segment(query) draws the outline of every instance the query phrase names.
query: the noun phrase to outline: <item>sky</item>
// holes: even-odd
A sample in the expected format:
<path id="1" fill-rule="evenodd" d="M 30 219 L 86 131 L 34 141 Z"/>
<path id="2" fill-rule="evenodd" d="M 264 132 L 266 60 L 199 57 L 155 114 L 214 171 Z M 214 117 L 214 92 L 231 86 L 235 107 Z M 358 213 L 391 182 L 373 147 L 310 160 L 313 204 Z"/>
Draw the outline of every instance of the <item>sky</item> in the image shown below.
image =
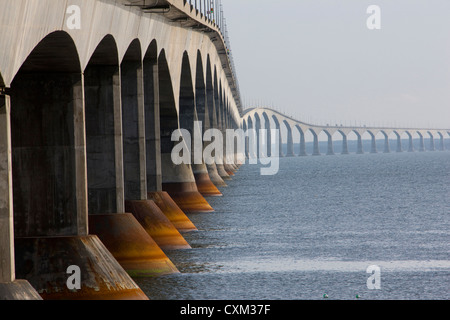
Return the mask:
<path id="1" fill-rule="evenodd" d="M 268 106 L 302 121 L 315 124 L 330 124 L 432 128 L 450 128 L 450 0 L 444 0 L 264 0 L 222 0 L 244 109 L 257 106 Z M 380 7 L 380 29 L 368 30 L 367 21 L 372 15 L 366 11 L 371 4 Z"/>

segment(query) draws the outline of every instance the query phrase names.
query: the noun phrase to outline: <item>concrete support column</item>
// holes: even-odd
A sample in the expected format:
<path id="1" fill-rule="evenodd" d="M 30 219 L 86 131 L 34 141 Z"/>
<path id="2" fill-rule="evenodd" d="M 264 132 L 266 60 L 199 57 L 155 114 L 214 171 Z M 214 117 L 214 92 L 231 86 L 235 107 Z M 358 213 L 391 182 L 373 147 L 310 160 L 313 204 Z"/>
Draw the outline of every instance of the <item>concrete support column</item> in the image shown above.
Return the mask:
<path id="1" fill-rule="evenodd" d="M 280 124 L 279 123 L 277 119 L 276 124 L 276 128 L 279 134 L 278 135 L 278 143 L 276 144 L 278 148 L 278 156 L 280 157 L 284 157 L 283 144 L 281 130 Z"/>
<path id="2" fill-rule="evenodd" d="M 430 151 L 435 151 L 435 148 L 434 137 L 430 132 L 429 134 L 430 138 L 430 143 L 429 141 L 430 148 L 429 146 Z"/>
<path id="3" fill-rule="evenodd" d="M 399 153 L 403 152 L 402 147 L 401 135 L 397 133 L 396 132 L 397 140 L 397 145 L 396 152 Z"/>
<path id="4" fill-rule="evenodd" d="M 306 147 L 306 145 L 305 136 L 303 132 L 300 132 L 300 147 L 299 156 L 307 156 Z"/>
<path id="5" fill-rule="evenodd" d="M 414 149 L 413 138 L 412 134 L 408 133 L 408 138 L 409 142 L 408 147 L 408 152 L 414 152 Z"/>
<path id="6" fill-rule="evenodd" d="M 344 155 L 348 155 L 349 153 L 348 146 L 348 142 L 347 135 L 342 133 L 343 138 L 342 145 L 342 154 Z"/>
<path id="7" fill-rule="evenodd" d="M 327 155 L 335 155 L 334 150 L 333 144 L 332 135 L 327 132 L 326 133 L 328 137 L 328 140 Z"/>
<path id="8" fill-rule="evenodd" d="M 362 142 L 362 138 L 361 134 L 357 133 L 356 132 L 357 136 L 357 154 L 364 154 L 363 146 Z"/>
<path id="9" fill-rule="evenodd" d="M 248 130 L 248 145 L 247 143 L 248 149 L 248 155 L 249 159 L 257 159 L 258 157 L 258 153 L 257 155 L 258 150 L 257 141 L 258 141 L 256 128 L 255 127 L 253 123 L 249 123 Z"/>
<path id="10" fill-rule="evenodd" d="M 385 138 L 384 149 L 384 153 L 390 153 L 390 150 L 389 139 L 388 135 L 384 133 Z"/>
<path id="11" fill-rule="evenodd" d="M 286 124 L 287 132 L 287 157 L 291 157 L 295 156 L 294 150 L 294 146 L 293 139 L 292 129 L 290 125 Z"/>
<path id="12" fill-rule="evenodd" d="M 122 89 L 122 110 L 123 132 L 124 170 L 125 198 L 128 200 L 143 200 L 147 198 L 146 166 L 145 137 L 145 122 L 143 74 L 142 63 L 133 61 L 126 61 L 122 63 L 121 71 Z"/>
<path id="13" fill-rule="evenodd" d="M 250 158 L 249 151 L 249 138 L 247 135 L 244 137 L 245 145 L 245 155 L 246 159 L 249 159 Z M 245 130 L 244 131 L 245 133 Z"/>
<path id="14" fill-rule="evenodd" d="M 314 138 L 314 143 L 313 156 L 319 156 L 321 155 L 320 152 L 318 137 L 318 133 L 317 135 L 314 131 L 311 130 L 312 133 Z"/>
<path id="15" fill-rule="evenodd" d="M 420 152 L 425 152 L 425 148 L 424 139 L 423 135 L 420 132 L 419 134 L 418 132 L 420 141 L 419 144 L 420 144 L 419 149 Z"/>
<path id="16" fill-rule="evenodd" d="M 266 136 L 266 152 L 265 156 L 270 157 L 271 157 L 272 153 L 272 149 L 271 151 L 272 146 L 271 131 L 270 122 L 267 118 L 265 122 Z"/>
<path id="17" fill-rule="evenodd" d="M 13 205 L 12 171 L 11 146 L 10 123 L 10 97 L 0 95 L 0 300 L 41 300 L 41 298 L 35 289 L 25 280 L 16 280 L 15 273 L 14 236 Z"/>
<path id="18" fill-rule="evenodd" d="M 12 170 L 10 126 L 10 101 L 9 96 L 0 96 L 0 249 L 0 283 L 11 282 L 15 280 L 14 253 L 14 236 L 13 207 Z"/>
<path id="19" fill-rule="evenodd" d="M 144 90 L 145 112 L 146 161 L 147 187 L 148 191 L 157 192 L 162 192 L 162 175 L 161 152 L 160 121 L 160 106 L 159 91 L 158 64 L 156 60 L 144 62 Z"/>
<path id="20" fill-rule="evenodd" d="M 123 163 L 122 132 L 122 119 L 120 77 L 118 66 L 89 66 L 85 71 L 85 98 L 86 120 L 86 142 L 89 200 L 89 214 L 124 212 Z"/>
<path id="21" fill-rule="evenodd" d="M 59 236 L 84 236 L 88 234 L 88 213 L 85 116 L 83 77 L 81 74 L 49 73 L 22 73 L 17 75 L 11 87 L 11 131 L 13 155 L 14 203 L 16 237 Z M 24 119 L 30 119 L 25 124 Z"/>
<path id="22" fill-rule="evenodd" d="M 439 150 L 441 151 L 445 151 L 444 135 L 441 133 L 439 133 L 440 139 L 440 145 Z"/>
<path id="23" fill-rule="evenodd" d="M 370 133 L 371 135 L 371 152 L 372 154 L 376 154 L 378 152 L 377 149 L 376 140 L 376 136 L 374 134 Z"/>

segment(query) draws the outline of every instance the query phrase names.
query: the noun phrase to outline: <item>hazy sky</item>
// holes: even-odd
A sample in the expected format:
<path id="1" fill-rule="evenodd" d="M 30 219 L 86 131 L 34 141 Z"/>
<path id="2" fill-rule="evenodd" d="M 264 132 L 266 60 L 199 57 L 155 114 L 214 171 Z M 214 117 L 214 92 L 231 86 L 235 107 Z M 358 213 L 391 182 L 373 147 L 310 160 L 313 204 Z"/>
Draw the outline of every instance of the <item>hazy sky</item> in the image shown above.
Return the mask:
<path id="1" fill-rule="evenodd" d="M 246 107 L 268 105 L 300 120 L 321 124 L 355 124 L 450 128 L 450 0 L 444 0 L 273 0 L 222 0 L 224 6 L 242 99 Z M 366 23 L 370 15 L 366 12 L 369 5 L 378 5 L 381 9 L 381 30 L 368 30 Z"/>

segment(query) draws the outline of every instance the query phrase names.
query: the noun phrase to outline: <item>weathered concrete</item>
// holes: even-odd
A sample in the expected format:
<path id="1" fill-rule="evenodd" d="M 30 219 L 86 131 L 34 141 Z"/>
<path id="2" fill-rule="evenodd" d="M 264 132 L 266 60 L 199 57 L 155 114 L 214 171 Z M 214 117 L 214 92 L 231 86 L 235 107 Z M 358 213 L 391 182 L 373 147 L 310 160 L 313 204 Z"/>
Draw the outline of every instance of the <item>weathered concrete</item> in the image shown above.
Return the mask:
<path id="1" fill-rule="evenodd" d="M 171 160 L 171 154 L 165 153 L 161 155 L 163 167 L 163 190 L 167 192 L 177 204 L 185 213 L 202 212 L 213 212 L 214 210 L 200 193 L 198 190 L 194 175 L 190 165 L 183 164 L 177 165 L 173 164 Z"/>
<path id="2" fill-rule="evenodd" d="M 10 124 L 10 101 L 9 96 L 0 96 L 0 283 L 5 283 L 15 281 L 14 258 L 14 232 L 12 190 L 12 170 Z"/>
<path id="3" fill-rule="evenodd" d="M 121 140 L 122 134 L 120 87 L 119 71 L 117 67 L 103 66 L 92 66 L 85 71 L 85 95 L 86 117 L 86 139 L 89 199 L 88 205 L 90 214 L 97 213 L 104 213 L 124 212 L 123 165 L 123 153 Z"/>
<path id="4" fill-rule="evenodd" d="M 92 234 L 96 234 L 108 250 L 126 271 L 133 277 L 146 277 L 164 274 L 177 273 L 177 269 L 157 244 L 138 221 L 130 212 L 125 214 L 95 215 L 89 215 Z M 144 214 L 148 213 L 147 209 Z"/>
<path id="5" fill-rule="evenodd" d="M 173 200 L 167 192 L 148 192 L 148 199 L 154 201 L 155 203 L 170 221 L 180 232 L 184 232 L 199 231 L 192 222 Z"/>
<path id="6" fill-rule="evenodd" d="M 24 238 L 16 239 L 16 268 L 18 277 L 27 278 L 31 284 L 35 288 L 44 300 L 64 299 L 77 300 L 112 300 L 119 299 L 148 300 L 146 296 L 139 288 L 97 237 L 92 236 L 40 238 Z M 66 271 L 71 264 L 80 267 L 81 285 L 81 290 L 68 290 L 67 281 L 70 275 Z"/>
<path id="7" fill-rule="evenodd" d="M 143 200 L 139 201 L 126 201 L 126 211 L 131 212 L 151 237 L 158 245 L 162 250 L 185 249 L 190 249 L 191 247 L 171 222 L 154 202 L 150 200 Z"/>
<path id="8" fill-rule="evenodd" d="M 42 300 L 41 296 L 37 292 L 30 284 L 27 280 L 16 280 L 12 282 L 0 282 L 0 300 Z"/>
<path id="9" fill-rule="evenodd" d="M 8 95 L 0 96 L 0 300 L 41 300 L 41 298 L 35 289 L 25 280 L 16 280 L 15 268 L 14 245 L 14 227 L 13 210 L 12 187 L 12 170 L 10 124 L 10 99 Z"/>

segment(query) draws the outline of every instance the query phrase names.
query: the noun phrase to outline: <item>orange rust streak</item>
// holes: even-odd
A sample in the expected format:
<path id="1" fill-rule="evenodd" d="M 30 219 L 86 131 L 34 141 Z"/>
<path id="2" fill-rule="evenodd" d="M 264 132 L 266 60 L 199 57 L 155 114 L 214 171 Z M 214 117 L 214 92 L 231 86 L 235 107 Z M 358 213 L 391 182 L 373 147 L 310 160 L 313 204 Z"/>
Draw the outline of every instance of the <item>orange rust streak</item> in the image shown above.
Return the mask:
<path id="1" fill-rule="evenodd" d="M 125 207 L 127 212 L 131 212 L 148 233 L 162 249 L 190 249 L 191 247 L 175 227 L 154 202 L 150 200 L 142 200 L 138 201 L 125 201 Z"/>
<path id="2" fill-rule="evenodd" d="M 125 270 L 130 273 L 145 276 L 157 274 L 165 274 L 179 272 L 176 268 L 158 245 L 148 234 L 145 230 L 134 217 L 130 212 L 124 214 L 94 215 L 89 215 L 89 226 L 91 234 L 96 234 Z"/>
<path id="3" fill-rule="evenodd" d="M 210 179 L 209 174 L 207 173 L 197 173 L 199 174 L 195 174 L 195 177 L 198 190 L 203 196 L 222 196 L 222 194 L 219 190 Z"/>
<path id="4" fill-rule="evenodd" d="M 165 189 L 180 208 L 182 210 L 186 213 L 203 212 L 213 212 L 214 210 L 200 193 L 198 190 L 195 182 L 191 183 L 169 183 L 163 184 L 163 189 Z"/>
<path id="5" fill-rule="evenodd" d="M 155 203 L 172 223 L 180 232 L 198 231 L 198 230 L 195 226 L 182 210 L 178 206 L 173 200 L 167 192 L 162 191 L 158 192 L 148 192 L 148 199 L 154 201 Z"/>

